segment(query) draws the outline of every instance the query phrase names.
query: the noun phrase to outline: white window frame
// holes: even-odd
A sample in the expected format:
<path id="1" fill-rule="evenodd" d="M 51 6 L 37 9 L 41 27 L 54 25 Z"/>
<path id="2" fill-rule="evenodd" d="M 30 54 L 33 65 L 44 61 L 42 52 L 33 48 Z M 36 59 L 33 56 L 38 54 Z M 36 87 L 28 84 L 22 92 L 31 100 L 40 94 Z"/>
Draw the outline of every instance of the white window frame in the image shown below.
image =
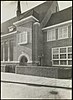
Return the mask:
<path id="1" fill-rule="evenodd" d="M 3 48 L 3 43 L 1 43 L 1 51 Z M 3 61 L 3 57 L 1 59 L 1 61 Z M 2 56 L 3 56 L 3 51 L 2 52 Z"/>
<path id="2" fill-rule="evenodd" d="M 18 44 L 20 45 L 20 44 L 27 44 L 29 42 L 27 41 L 28 39 L 27 38 L 29 38 L 27 36 L 28 35 L 28 32 L 27 31 L 25 31 L 21 33 L 18 33 Z M 24 40 L 24 35 L 25 35 L 26 41 L 23 41 Z M 23 39 L 22 39 L 23 36 Z M 26 34 L 26 35 L 25 34 Z"/>
<path id="3" fill-rule="evenodd" d="M 68 25 L 64 25 L 66 26 L 63 26 L 58 27 L 58 40 L 64 39 L 68 38 Z M 65 27 L 67 28 L 67 37 L 60 37 L 62 38 L 59 37 L 60 33 L 59 30 L 60 32 L 60 28 L 64 28 Z"/>
<path id="4" fill-rule="evenodd" d="M 47 42 L 50 41 L 55 41 L 56 39 L 56 33 L 55 29 L 49 29 L 51 30 L 47 30 Z M 51 39 L 48 39 L 49 32 L 50 32 L 53 31 L 55 32 L 51 34 Z M 52 37 L 54 33 L 55 37 L 54 40 Z"/>
<path id="5" fill-rule="evenodd" d="M 68 52 L 68 48 L 73 46 L 67 46 L 65 47 L 55 47 L 59 49 L 59 53 L 53 53 L 53 49 L 54 49 L 56 48 L 52 48 L 52 66 L 71 66 L 73 65 L 68 65 L 68 61 L 71 60 L 73 60 L 68 58 L 68 54 L 72 54 L 72 52 Z M 66 60 L 67 61 L 67 65 L 60 65 L 60 61 L 62 60 Z M 66 48 L 66 53 L 60 53 L 60 48 Z M 66 54 L 66 59 L 60 59 L 60 54 Z M 55 54 L 59 54 L 59 59 L 53 59 L 53 55 Z M 58 60 L 59 61 L 59 65 L 53 64 L 53 61 L 57 60 L 56 61 Z"/>
<path id="6" fill-rule="evenodd" d="M 71 25 L 71 39 L 72 37 L 72 23 Z"/>

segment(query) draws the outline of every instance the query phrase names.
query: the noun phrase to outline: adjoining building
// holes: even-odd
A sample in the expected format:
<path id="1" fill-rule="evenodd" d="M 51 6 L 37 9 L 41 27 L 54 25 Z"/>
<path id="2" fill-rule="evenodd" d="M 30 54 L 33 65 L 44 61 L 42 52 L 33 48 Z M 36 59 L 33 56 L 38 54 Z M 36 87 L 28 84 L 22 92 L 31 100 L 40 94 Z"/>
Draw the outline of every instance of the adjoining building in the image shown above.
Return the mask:
<path id="1" fill-rule="evenodd" d="M 5 65 L 9 64 L 13 64 L 23 66 L 38 66 L 57 67 L 64 67 L 71 68 L 72 66 L 72 7 L 70 7 L 61 11 L 59 11 L 59 7 L 57 1 L 47 1 L 43 3 L 23 13 L 21 13 L 20 4 L 20 2 L 18 2 L 17 11 L 17 16 L 11 19 L 6 21 L 7 22 L 2 23 L 1 40 L 1 62 L 2 66 Z"/>

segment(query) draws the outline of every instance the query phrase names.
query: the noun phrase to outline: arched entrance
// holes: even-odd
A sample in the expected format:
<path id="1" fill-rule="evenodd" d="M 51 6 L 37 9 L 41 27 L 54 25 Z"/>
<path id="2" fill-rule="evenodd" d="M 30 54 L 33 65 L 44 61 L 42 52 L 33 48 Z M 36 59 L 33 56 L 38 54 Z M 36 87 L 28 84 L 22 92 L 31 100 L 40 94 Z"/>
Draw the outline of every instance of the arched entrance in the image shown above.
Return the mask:
<path id="1" fill-rule="evenodd" d="M 20 61 L 19 65 L 22 66 L 27 66 L 27 61 L 28 61 L 27 57 L 23 56 L 22 56 L 20 60 Z"/>

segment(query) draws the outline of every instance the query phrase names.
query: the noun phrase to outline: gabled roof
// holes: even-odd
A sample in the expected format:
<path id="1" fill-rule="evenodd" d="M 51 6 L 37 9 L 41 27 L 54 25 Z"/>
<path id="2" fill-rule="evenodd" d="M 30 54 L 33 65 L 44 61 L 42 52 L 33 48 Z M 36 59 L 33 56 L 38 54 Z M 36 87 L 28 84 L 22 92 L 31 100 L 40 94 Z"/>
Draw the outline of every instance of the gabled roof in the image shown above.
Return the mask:
<path id="1" fill-rule="evenodd" d="M 27 17 L 31 15 L 32 15 L 37 18 L 40 22 L 43 20 L 44 16 L 45 15 L 47 11 L 50 7 L 53 2 L 54 1 L 47 1 L 43 3 L 25 12 L 20 15 L 20 18 L 16 17 L 13 18 L 3 23 L 2 24 L 1 28 L 2 27 L 1 33 L 4 34 L 8 33 L 8 27 L 12 26 L 14 22 L 15 22 L 22 19 Z M 42 9 L 43 9 L 43 10 L 42 11 Z"/>
<path id="2" fill-rule="evenodd" d="M 45 27 L 51 26 L 54 25 L 67 21 L 72 20 L 72 7 L 69 7 L 69 8 L 62 10 L 56 13 L 54 13 L 52 14 L 50 19 L 46 25 Z"/>

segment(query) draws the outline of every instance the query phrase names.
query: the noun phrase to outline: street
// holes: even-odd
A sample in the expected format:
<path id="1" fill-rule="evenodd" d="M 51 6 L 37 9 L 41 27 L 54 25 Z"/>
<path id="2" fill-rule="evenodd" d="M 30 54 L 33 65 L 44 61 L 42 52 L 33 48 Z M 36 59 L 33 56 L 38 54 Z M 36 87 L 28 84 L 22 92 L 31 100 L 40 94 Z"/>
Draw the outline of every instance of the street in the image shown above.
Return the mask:
<path id="1" fill-rule="evenodd" d="M 42 77 L 29 76 L 23 75 L 19 75 L 7 73 L 2 73 L 2 76 L 1 81 L 2 79 L 1 86 L 1 98 L 4 99 L 11 99 L 9 98 L 17 99 L 22 98 L 20 99 L 31 98 L 37 98 L 44 99 L 42 98 L 47 99 L 47 98 L 50 99 L 71 99 L 72 90 L 70 89 L 62 88 L 46 87 L 47 83 L 49 84 L 48 85 L 52 83 L 53 81 L 55 79 L 51 79 Z M 70 87 L 68 86 L 70 82 L 69 81 L 69 80 L 65 82 L 64 81 L 60 82 L 62 81 L 60 81 L 58 85 L 56 83 L 55 82 L 54 84 L 55 86 L 55 84 L 58 86 L 60 83 L 60 87 L 61 86 L 65 87 L 63 86 Z M 36 84 L 34 83 L 38 84 L 38 83 L 41 85 L 26 84 L 24 82 L 28 83 L 30 82 Z M 13 77 L 15 82 L 11 83 L 11 81 L 13 81 L 13 79 L 12 79 Z M 62 85 L 62 82 L 65 84 Z M 19 80 L 21 80 L 20 82 L 19 84 Z M 3 81 L 5 80 L 6 82 Z M 50 86 L 53 86 L 53 84 L 52 85 Z M 49 81 L 50 79 L 51 81 Z M 48 82 L 50 82 L 52 82 L 50 83 Z M 42 85 L 43 83 L 43 87 Z M 54 92 L 56 93 L 53 93 Z"/>

